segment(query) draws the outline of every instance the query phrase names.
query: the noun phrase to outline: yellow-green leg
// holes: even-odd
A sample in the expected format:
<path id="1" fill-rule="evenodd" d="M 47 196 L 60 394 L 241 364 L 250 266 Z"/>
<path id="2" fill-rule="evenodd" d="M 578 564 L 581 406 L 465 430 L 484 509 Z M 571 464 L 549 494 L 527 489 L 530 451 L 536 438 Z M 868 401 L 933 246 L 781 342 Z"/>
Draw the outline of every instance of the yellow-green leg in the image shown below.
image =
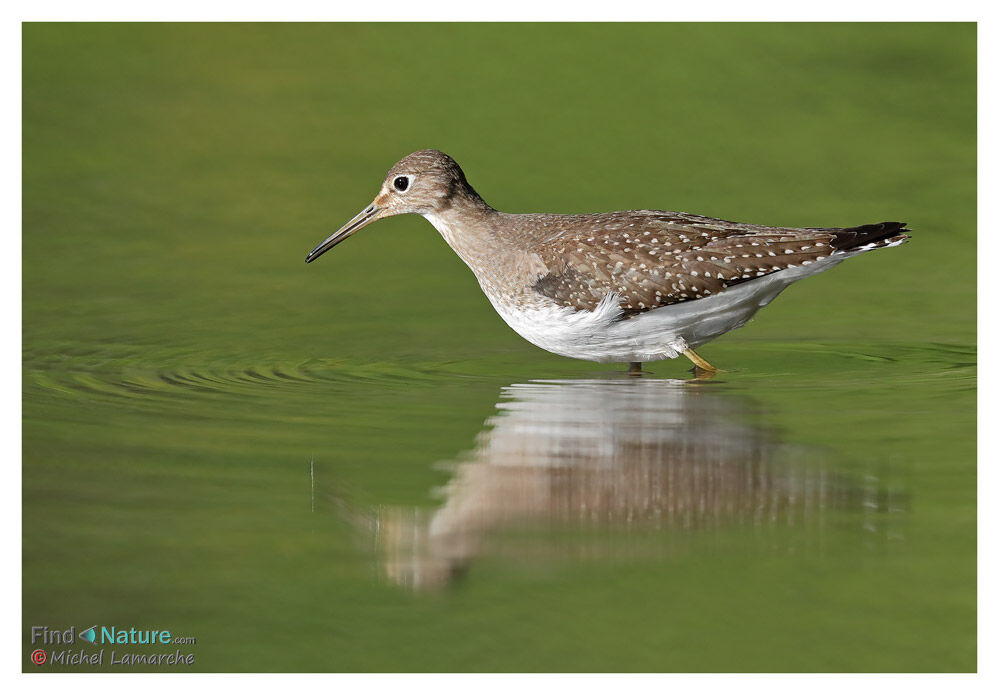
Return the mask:
<path id="1" fill-rule="evenodd" d="M 683 354 L 694 363 L 695 369 L 712 374 L 716 373 L 719 370 L 716 368 L 699 355 L 692 349 L 688 348 Z"/>

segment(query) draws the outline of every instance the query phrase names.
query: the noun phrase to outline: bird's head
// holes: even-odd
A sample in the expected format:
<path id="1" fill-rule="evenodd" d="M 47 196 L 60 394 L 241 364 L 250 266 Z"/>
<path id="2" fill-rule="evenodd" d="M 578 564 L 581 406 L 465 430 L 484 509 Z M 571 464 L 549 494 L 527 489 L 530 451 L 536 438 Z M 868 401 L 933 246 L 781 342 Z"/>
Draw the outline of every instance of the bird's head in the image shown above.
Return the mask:
<path id="1" fill-rule="evenodd" d="M 415 152 L 403 158 L 390 169 L 372 203 L 312 250 L 306 257 L 307 263 L 312 261 L 362 228 L 381 218 L 403 214 L 431 215 L 442 212 L 454 205 L 456 200 L 471 196 L 477 199 L 477 195 L 469 185 L 459 165 L 448 154 L 435 150 L 429 149 Z"/>

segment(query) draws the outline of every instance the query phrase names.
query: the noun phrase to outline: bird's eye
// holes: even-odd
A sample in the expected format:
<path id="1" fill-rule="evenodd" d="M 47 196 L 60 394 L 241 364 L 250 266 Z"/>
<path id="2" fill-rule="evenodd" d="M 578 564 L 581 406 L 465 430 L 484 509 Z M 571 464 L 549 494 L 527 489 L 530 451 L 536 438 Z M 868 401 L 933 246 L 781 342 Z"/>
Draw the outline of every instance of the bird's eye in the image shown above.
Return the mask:
<path id="1" fill-rule="evenodd" d="M 406 191 L 409 185 L 409 177 L 405 176 L 399 176 L 394 179 L 393 184 L 394 187 L 397 191 L 402 192 Z"/>

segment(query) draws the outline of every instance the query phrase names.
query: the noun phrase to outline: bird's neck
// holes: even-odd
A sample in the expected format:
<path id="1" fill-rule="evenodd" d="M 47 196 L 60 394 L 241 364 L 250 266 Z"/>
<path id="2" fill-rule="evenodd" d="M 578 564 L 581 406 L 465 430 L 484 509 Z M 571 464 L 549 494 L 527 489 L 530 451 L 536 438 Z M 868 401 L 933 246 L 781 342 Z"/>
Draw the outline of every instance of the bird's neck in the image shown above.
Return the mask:
<path id="1" fill-rule="evenodd" d="M 448 207 L 424 214 L 425 218 L 435 227 L 449 245 L 473 271 L 484 264 L 488 258 L 502 252 L 507 245 L 502 237 L 501 227 L 497 223 L 497 218 L 501 215 L 476 195 L 468 196 L 455 197 Z"/>
<path id="2" fill-rule="evenodd" d="M 491 299 L 521 291 L 545 271 L 537 255 L 531 251 L 528 239 L 511 233 L 509 221 L 512 216 L 496 211 L 479 198 L 423 215 L 439 232 L 448 244 L 474 273 L 482 288 Z"/>

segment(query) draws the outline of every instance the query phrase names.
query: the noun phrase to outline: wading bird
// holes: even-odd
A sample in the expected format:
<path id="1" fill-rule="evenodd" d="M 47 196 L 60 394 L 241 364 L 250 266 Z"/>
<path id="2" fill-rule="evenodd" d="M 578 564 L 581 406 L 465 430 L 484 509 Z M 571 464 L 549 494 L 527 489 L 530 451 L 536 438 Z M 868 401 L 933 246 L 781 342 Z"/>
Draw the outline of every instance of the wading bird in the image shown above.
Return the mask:
<path id="1" fill-rule="evenodd" d="M 695 373 L 717 371 L 693 349 L 742 325 L 792 283 L 832 267 L 846 259 L 874 249 L 896 246 L 908 239 L 905 223 L 885 222 L 846 228 L 792 228 L 737 223 L 688 213 L 648 210 L 571 215 L 502 213 L 489 206 L 468 183 L 462 170 L 450 156 L 435 150 L 421 150 L 402 159 L 390 169 L 374 202 L 307 254 L 308 263 L 376 220 L 399 214 L 420 214 L 428 220 L 472 271 L 495 310 L 518 334 L 537 346 L 559 355 L 600 362 L 627 362 L 632 373 L 641 373 L 642 362 L 687 356 L 694 364 Z"/>

